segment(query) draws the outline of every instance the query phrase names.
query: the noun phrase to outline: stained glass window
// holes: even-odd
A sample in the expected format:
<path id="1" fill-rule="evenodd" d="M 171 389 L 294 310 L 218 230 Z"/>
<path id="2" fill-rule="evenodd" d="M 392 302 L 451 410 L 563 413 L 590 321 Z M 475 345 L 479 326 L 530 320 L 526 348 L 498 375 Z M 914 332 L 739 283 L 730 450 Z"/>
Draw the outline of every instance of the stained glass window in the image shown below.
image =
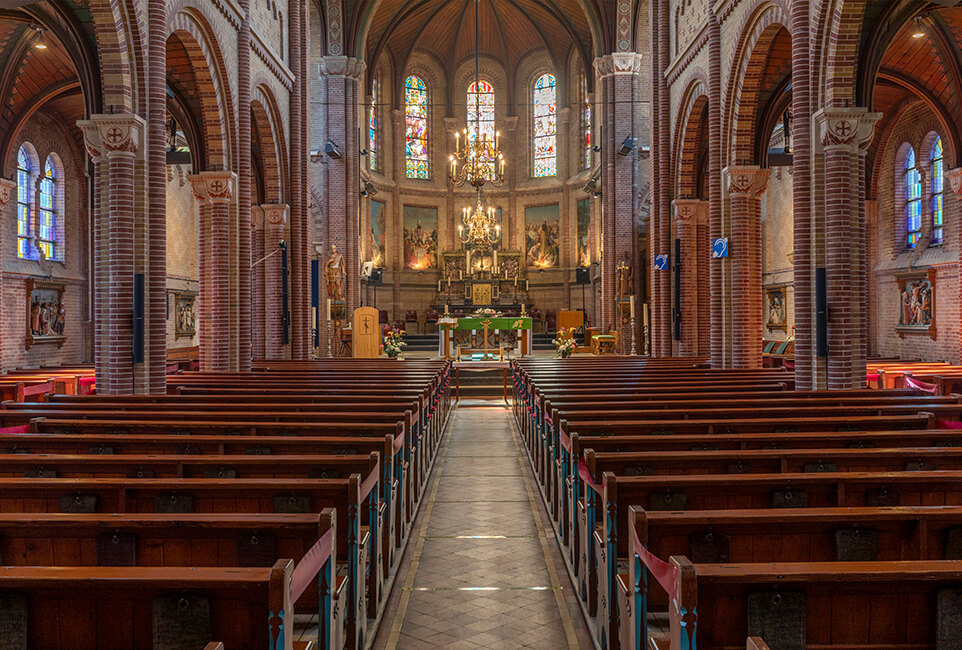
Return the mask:
<path id="1" fill-rule="evenodd" d="M 591 108 L 591 104 L 587 89 L 587 83 L 583 74 L 581 80 L 581 88 L 583 105 L 582 122 L 583 135 L 584 167 L 590 169 L 592 162 Z"/>
<path id="2" fill-rule="evenodd" d="M 25 147 L 21 146 L 18 153 L 17 170 L 17 183 L 18 187 L 17 202 L 17 254 L 19 258 L 30 258 L 29 236 L 31 201 L 31 159 Z"/>
<path id="3" fill-rule="evenodd" d="M 931 167 L 931 199 L 932 221 L 932 244 L 941 244 L 943 239 L 943 212 L 944 166 L 943 147 L 941 138 L 937 138 L 933 146 L 930 159 Z"/>
<path id="4" fill-rule="evenodd" d="M 53 160 L 48 156 L 45 165 L 44 174 L 41 178 L 39 200 L 38 247 L 46 259 L 52 260 L 57 259 L 56 234 L 56 185 L 57 179 Z"/>
<path id="5" fill-rule="evenodd" d="M 534 117 L 533 139 L 534 147 L 534 177 L 541 177 L 553 176 L 557 174 L 557 154 L 556 150 L 557 130 L 556 80 L 553 74 L 544 74 L 535 81 L 533 95 Z"/>
<path id="6" fill-rule="evenodd" d="M 369 119 L 368 123 L 369 137 L 368 147 L 369 155 L 369 169 L 375 172 L 378 168 L 378 144 L 377 131 L 378 127 L 377 114 L 377 90 L 378 84 L 376 78 L 372 85 L 372 99 L 369 111 Z"/>
<path id="7" fill-rule="evenodd" d="M 914 248 L 918 241 L 921 233 L 921 188 L 920 175 L 916 165 L 916 157 L 914 149 L 910 148 L 904 164 L 906 228 L 907 232 L 907 247 Z"/>
<path id="8" fill-rule="evenodd" d="M 489 82 L 481 80 L 470 85 L 467 92 L 467 124 L 469 141 L 473 143 L 478 135 L 493 143 L 495 136 L 495 92 L 493 87 Z M 485 178 L 490 179 L 494 177 L 495 163 L 493 157 L 485 156 Z"/>
<path id="9" fill-rule="evenodd" d="M 427 179 L 429 168 L 427 125 L 428 104 L 426 87 L 422 79 L 412 75 L 405 80 L 406 149 L 406 178 Z"/>

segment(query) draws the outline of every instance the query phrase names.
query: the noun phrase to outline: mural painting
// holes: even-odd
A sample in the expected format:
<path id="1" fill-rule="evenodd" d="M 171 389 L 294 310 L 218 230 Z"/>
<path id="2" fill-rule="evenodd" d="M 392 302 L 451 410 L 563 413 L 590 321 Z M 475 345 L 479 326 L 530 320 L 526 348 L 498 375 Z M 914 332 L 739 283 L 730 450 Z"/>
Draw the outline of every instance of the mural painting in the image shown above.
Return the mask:
<path id="1" fill-rule="evenodd" d="M 590 199 L 582 199 L 577 202 L 577 257 L 579 266 L 589 266 L 591 263 L 590 240 Z"/>
<path id="2" fill-rule="evenodd" d="M 404 206 L 403 213 L 403 234 L 404 268 L 423 270 L 437 267 L 438 235 L 438 209 L 434 207 Z"/>
<path id="3" fill-rule="evenodd" d="M 559 208 L 558 204 L 541 206 L 529 206 L 525 208 L 525 216 L 526 254 L 527 266 L 539 268 L 552 268 L 559 265 L 559 251 L 560 229 Z"/>

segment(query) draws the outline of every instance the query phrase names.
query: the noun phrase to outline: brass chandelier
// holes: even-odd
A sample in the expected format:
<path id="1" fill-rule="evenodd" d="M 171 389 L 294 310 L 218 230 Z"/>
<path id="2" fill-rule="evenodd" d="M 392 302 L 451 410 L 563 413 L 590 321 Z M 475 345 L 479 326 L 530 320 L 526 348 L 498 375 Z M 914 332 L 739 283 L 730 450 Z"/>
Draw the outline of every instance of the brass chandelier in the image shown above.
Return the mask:
<path id="1" fill-rule="evenodd" d="M 487 183 L 500 187 L 504 181 L 505 160 L 500 147 L 500 132 L 496 131 L 492 140 L 487 133 L 481 134 L 480 87 L 479 63 L 480 59 L 479 28 L 479 0 L 475 0 L 475 38 L 476 42 L 475 61 L 475 128 L 471 134 L 466 127 L 460 132 L 456 132 L 456 141 L 455 152 L 449 156 L 450 164 L 449 177 L 454 186 L 460 187 L 467 183 L 479 189 Z M 464 134 L 464 143 L 460 141 Z"/>
<path id="2" fill-rule="evenodd" d="M 463 244 L 470 244 L 482 252 L 500 240 L 500 226 L 496 220 L 494 207 L 484 208 L 482 192 L 478 187 L 476 203 L 473 208 L 464 207 L 462 214 L 462 224 L 458 226 L 459 241 Z"/>

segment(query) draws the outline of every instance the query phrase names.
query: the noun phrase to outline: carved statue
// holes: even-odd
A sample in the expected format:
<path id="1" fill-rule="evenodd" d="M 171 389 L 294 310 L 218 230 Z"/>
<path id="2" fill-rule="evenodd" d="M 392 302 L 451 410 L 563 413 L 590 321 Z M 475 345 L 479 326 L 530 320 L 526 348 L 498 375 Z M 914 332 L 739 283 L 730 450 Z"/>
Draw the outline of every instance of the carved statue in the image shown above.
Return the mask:
<path id="1" fill-rule="evenodd" d="M 627 253 L 618 265 L 616 269 L 619 275 L 619 291 L 620 295 L 625 296 L 633 295 L 633 272 L 628 260 L 628 256 Z"/>
<path id="2" fill-rule="evenodd" d="M 346 274 L 342 255 L 338 253 L 335 245 L 331 244 L 330 248 L 331 254 L 325 265 L 325 276 L 328 295 L 332 301 L 344 301 L 344 289 L 343 285 Z"/>

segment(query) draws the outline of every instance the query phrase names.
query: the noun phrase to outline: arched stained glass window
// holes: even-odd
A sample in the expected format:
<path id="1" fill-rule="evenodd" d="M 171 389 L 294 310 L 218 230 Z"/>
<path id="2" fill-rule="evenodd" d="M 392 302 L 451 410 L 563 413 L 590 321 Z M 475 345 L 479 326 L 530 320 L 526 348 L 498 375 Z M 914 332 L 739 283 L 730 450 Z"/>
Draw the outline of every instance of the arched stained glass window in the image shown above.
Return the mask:
<path id="1" fill-rule="evenodd" d="M 914 248 L 920 238 L 921 230 L 921 181 L 919 171 L 916 165 L 916 156 L 914 148 L 910 148 L 905 160 L 903 171 L 905 186 L 905 217 L 907 237 L 906 243 L 908 248 Z"/>
<path id="2" fill-rule="evenodd" d="M 378 82 L 375 78 L 372 84 L 372 99 L 369 111 L 368 129 L 369 133 L 368 149 L 369 153 L 369 169 L 375 172 L 378 168 L 378 131 L 377 108 L 377 98 Z"/>
<path id="3" fill-rule="evenodd" d="M 539 178 L 557 175 L 557 117 L 556 80 L 553 74 L 544 74 L 535 81 L 533 92 L 534 122 L 533 134 L 534 156 L 534 176 Z"/>
<path id="4" fill-rule="evenodd" d="M 45 258 L 51 260 L 57 259 L 56 224 L 57 211 L 56 184 L 58 180 L 53 159 L 48 156 L 40 183 L 38 233 L 37 231 L 38 247 Z"/>
<path id="5" fill-rule="evenodd" d="M 493 142 L 495 138 L 495 92 L 493 87 L 489 82 L 482 80 L 469 85 L 467 93 L 467 125 L 470 142 L 474 142 L 475 138 L 479 136 L 483 139 Z M 490 179 L 494 177 L 495 163 L 493 158 L 485 156 L 485 178 Z"/>
<path id="6" fill-rule="evenodd" d="M 411 75 L 405 80 L 406 152 L 406 178 L 428 179 L 429 166 L 427 124 L 428 105 L 427 90 L 422 78 Z"/>
<path id="7" fill-rule="evenodd" d="M 932 229 L 931 244 L 942 244 L 943 237 L 944 177 L 944 158 L 942 140 L 937 137 L 932 149 L 930 157 L 931 177 L 931 195 Z"/>
<path id="8" fill-rule="evenodd" d="M 29 241 L 30 235 L 31 189 L 30 191 L 32 173 L 31 158 L 25 146 L 21 146 L 18 152 L 17 167 L 17 254 L 18 258 L 26 259 L 30 257 L 30 246 Z"/>

